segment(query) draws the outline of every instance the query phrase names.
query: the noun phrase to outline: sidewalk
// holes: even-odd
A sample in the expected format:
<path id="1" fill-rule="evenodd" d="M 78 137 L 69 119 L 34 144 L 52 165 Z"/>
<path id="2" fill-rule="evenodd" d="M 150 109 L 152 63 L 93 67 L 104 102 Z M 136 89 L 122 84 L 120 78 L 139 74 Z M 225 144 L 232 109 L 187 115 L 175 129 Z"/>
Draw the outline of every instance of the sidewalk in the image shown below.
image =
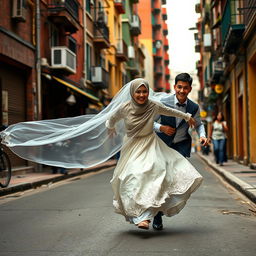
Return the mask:
<path id="1" fill-rule="evenodd" d="M 68 170 L 68 174 L 52 174 L 51 168 L 47 168 L 42 172 L 28 172 L 24 174 L 19 174 L 15 175 L 15 173 L 13 173 L 9 186 L 6 188 L 0 188 L 0 197 L 9 194 L 30 189 L 38 187 L 45 184 L 53 183 L 66 179 L 96 171 L 102 170 L 102 169 L 111 167 L 116 165 L 116 160 L 110 160 L 103 163 L 93 167 L 85 169 L 70 169 Z"/>
<path id="2" fill-rule="evenodd" d="M 256 170 L 252 169 L 248 166 L 242 165 L 232 160 L 228 160 L 228 162 L 223 164 L 225 165 L 223 166 L 219 166 L 219 165 L 215 163 L 214 159 L 213 154 L 210 153 L 209 155 L 204 155 L 200 152 L 197 152 L 198 156 L 202 159 L 212 168 L 226 180 L 226 181 L 237 189 L 246 196 L 253 202 L 256 203 Z"/>

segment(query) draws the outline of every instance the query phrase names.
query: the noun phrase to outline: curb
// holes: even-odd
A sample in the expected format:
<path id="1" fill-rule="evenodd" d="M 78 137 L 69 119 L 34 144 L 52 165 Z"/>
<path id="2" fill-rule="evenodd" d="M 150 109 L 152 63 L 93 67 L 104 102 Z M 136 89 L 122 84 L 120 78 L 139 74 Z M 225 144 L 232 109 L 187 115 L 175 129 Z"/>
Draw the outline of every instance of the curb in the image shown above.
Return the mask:
<path id="1" fill-rule="evenodd" d="M 99 166 L 94 168 L 81 170 L 77 172 L 72 173 L 65 175 L 61 175 L 56 177 L 44 179 L 37 181 L 19 184 L 12 187 L 10 187 L 4 188 L 0 190 L 0 197 L 3 196 L 14 193 L 31 189 L 34 189 L 41 186 L 45 184 L 51 183 L 55 183 L 63 180 L 68 179 L 85 174 L 98 171 L 103 169 L 112 167 L 116 165 L 116 163 L 110 164 L 107 163 L 107 164 Z"/>
<path id="2" fill-rule="evenodd" d="M 210 167 L 224 178 L 227 182 L 238 190 L 251 200 L 254 203 L 256 203 L 256 194 L 249 190 L 255 190 L 255 188 L 249 184 L 236 177 L 236 176 L 222 168 L 214 164 L 209 160 L 207 158 L 200 154 L 197 154 L 201 159 L 207 163 Z"/>

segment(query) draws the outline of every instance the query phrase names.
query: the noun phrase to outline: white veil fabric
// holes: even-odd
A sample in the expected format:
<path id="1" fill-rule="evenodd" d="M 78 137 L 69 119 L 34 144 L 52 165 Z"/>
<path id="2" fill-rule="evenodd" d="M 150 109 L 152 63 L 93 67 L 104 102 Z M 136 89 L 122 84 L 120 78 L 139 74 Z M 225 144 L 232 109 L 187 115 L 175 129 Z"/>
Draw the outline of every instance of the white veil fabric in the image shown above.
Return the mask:
<path id="1" fill-rule="evenodd" d="M 85 115 L 74 117 L 46 120 L 22 122 L 10 126 L 0 133 L 2 139 L 2 143 L 9 147 L 16 155 L 27 160 L 51 166 L 56 166 L 68 168 L 88 168 L 104 162 L 117 153 L 121 148 L 126 131 L 123 120 L 116 124 L 116 133 L 113 137 L 108 134 L 108 130 L 105 124 L 112 114 L 116 112 L 121 105 L 131 99 L 130 92 L 130 85 L 135 79 L 124 85 L 108 106 L 96 115 Z M 160 99 L 168 95 L 165 93 L 156 93 L 150 88 L 149 99 L 160 103 Z"/>

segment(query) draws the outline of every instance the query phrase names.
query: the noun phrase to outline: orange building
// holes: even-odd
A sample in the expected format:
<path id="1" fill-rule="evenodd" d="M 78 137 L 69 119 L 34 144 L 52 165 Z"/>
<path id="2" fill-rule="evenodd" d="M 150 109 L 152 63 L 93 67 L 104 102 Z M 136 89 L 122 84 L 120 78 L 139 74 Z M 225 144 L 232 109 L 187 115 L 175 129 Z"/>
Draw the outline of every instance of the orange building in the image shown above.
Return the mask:
<path id="1" fill-rule="evenodd" d="M 142 24 L 142 32 L 139 38 L 141 43 L 144 44 L 147 51 L 145 61 L 145 78 L 148 79 L 153 86 L 155 91 L 170 91 L 170 85 L 169 81 L 170 77 L 169 62 L 169 56 L 167 52 L 169 47 L 167 38 L 168 32 L 168 28 L 166 23 L 167 17 L 167 13 L 166 8 L 161 6 L 166 3 L 166 1 L 160 0 L 155 0 L 149 1 L 145 0 L 141 0 L 138 5 L 138 11 L 141 18 Z"/>

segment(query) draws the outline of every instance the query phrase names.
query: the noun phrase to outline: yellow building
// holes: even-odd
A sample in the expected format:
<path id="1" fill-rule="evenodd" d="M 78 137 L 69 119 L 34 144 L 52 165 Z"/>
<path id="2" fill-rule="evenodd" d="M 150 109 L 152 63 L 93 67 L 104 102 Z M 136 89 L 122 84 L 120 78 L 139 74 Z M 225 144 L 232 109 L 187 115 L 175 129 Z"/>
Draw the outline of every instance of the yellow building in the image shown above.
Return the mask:
<path id="1" fill-rule="evenodd" d="M 108 71 L 110 76 L 109 85 L 108 91 L 111 98 L 119 91 L 123 84 L 123 62 L 128 60 L 127 57 L 127 47 L 122 38 L 122 20 L 121 18 L 123 13 L 125 13 L 125 1 L 121 1 L 115 0 L 113 1 L 107 0 L 104 1 L 108 3 L 108 23 L 110 34 L 110 48 L 105 50 L 106 58 L 106 63 Z"/>

